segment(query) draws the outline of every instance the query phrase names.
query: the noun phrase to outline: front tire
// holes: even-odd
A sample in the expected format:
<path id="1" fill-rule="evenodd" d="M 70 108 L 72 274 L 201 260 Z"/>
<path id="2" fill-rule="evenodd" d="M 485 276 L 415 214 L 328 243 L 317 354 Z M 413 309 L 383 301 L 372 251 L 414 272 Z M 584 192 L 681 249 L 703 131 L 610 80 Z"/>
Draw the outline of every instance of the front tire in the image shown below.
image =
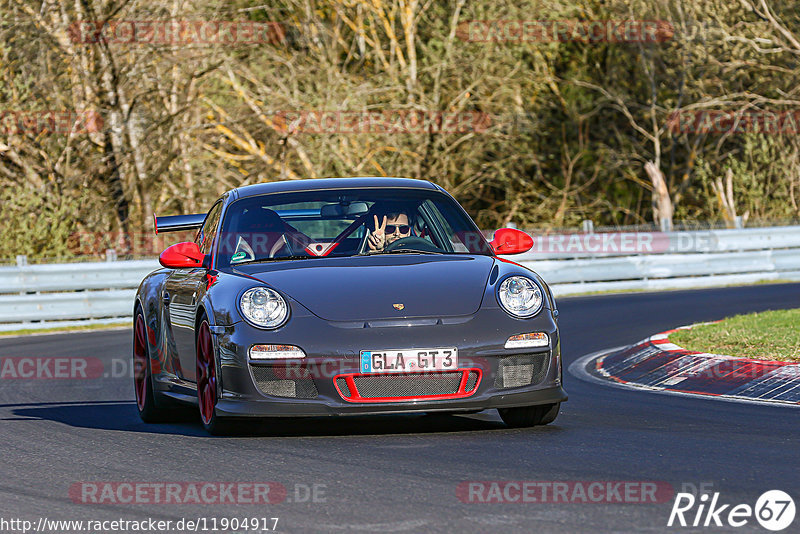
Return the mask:
<path id="1" fill-rule="evenodd" d="M 206 431 L 213 435 L 223 435 L 229 433 L 231 429 L 231 421 L 216 414 L 218 384 L 214 345 L 212 340 L 208 322 L 204 317 L 197 332 L 196 349 L 197 354 L 196 361 L 198 403 L 201 421 Z"/>
<path id="2" fill-rule="evenodd" d="M 543 425 L 549 424 L 557 418 L 560 408 L 561 403 L 532 406 L 509 408 L 499 408 L 498 413 L 506 425 L 516 428 Z"/>

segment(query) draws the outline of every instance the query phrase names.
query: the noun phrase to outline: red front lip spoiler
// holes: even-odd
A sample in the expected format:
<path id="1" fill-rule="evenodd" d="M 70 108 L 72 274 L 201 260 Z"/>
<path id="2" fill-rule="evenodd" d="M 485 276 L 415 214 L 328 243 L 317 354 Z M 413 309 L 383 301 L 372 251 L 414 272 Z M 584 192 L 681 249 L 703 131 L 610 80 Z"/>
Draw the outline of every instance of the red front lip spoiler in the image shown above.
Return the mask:
<path id="1" fill-rule="evenodd" d="M 461 368 L 453 371 L 418 373 L 352 373 L 340 374 L 333 377 L 334 386 L 341 397 L 348 402 L 361 403 L 375 403 L 398 402 L 425 400 L 437 400 L 460 399 L 473 395 L 477 390 L 482 378 L 482 370 L 478 368 Z M 359 377 L 391 376 L 400 379 L 424 375 L 445 375 L 460 372 L 461 377 L 457 393 L 416 396 L 394 397 L 363 397 L 359 394 L 354 378 Z M 467 383 L 470 372 L 476 372 L 477 380 L 471 390 L 466 390 Z M 339 387 L 338 379 L 344 379 L 351 393 L 348 397 Z"/>

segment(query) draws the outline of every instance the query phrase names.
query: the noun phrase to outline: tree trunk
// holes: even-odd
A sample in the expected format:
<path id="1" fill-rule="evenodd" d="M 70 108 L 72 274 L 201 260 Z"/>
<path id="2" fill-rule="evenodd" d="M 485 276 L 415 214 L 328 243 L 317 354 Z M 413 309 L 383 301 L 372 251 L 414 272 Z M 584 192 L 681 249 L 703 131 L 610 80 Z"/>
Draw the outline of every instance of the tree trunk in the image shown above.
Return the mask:
<path id="1" fill-rule="evenodd" d="M 663 173 L 657 165 L 652 160 L 645 163 L 644 168 L 653 185 L 653 198 L 652 198 L 654 222 L 660 227 L 662 231 L 672 231 L 673 206 Z"/>

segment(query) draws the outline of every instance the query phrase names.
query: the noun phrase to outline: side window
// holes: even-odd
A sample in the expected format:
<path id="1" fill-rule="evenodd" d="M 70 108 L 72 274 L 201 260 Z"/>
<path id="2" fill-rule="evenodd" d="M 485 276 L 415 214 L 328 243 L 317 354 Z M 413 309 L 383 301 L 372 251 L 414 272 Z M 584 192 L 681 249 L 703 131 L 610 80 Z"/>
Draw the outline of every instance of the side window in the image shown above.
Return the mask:
<path id="1" fill-rule="evenodd" d="M 415 229 L 412 235 L 425 239 L 436 246 L 440 245 L 440 240 L 431 229 L 435 225 L 430 222 L 430 219 L 425 210 L 421 205 L 414 215 Z"/>
<path id="2" fill-rule="evenodd" d="M 202 227 L 198 233 L 195 240 L 203 254 L 210 254 L 214 237 L 216 235 L 219 224 L 222 207 L 222 202 L 218 201 L 211 209 Z"/>
<path id="3" fill-rule="evenodd" d="M 445 250 L 459 252 L 469 252 L 469 249 L 461 242 L 449 223 L 438 208 L 435 203 L 430 200 L 426 200 L 420 208 L 420 211 L 427 214 L 431 219 L 431 229 L 434 233 L 437 227 L 442 233 L 438 236 L 434 236 L 436 241 L 440 241 L 437 245 Z"/>

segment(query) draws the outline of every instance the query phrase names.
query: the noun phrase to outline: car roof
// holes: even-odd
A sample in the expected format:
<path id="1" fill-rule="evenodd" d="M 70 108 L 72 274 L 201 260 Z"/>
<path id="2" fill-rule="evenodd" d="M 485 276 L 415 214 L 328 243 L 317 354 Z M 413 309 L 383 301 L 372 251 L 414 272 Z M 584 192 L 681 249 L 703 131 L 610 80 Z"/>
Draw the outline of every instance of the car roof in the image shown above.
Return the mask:
<path id="1" fill-rule="evenodd" d="M 271 182 L 245 186 L 234 189 L 236 197 L 240 198 L 272 193 L 291 192 L 300 192 L 318 190 L 337 189 L 374 188 L 392 188 L 438 190 L 441 189 L 429 181 L 405 178 L 385 177 L 354 177 L 350 178 L 337 178 L 307 179 Z"/>

